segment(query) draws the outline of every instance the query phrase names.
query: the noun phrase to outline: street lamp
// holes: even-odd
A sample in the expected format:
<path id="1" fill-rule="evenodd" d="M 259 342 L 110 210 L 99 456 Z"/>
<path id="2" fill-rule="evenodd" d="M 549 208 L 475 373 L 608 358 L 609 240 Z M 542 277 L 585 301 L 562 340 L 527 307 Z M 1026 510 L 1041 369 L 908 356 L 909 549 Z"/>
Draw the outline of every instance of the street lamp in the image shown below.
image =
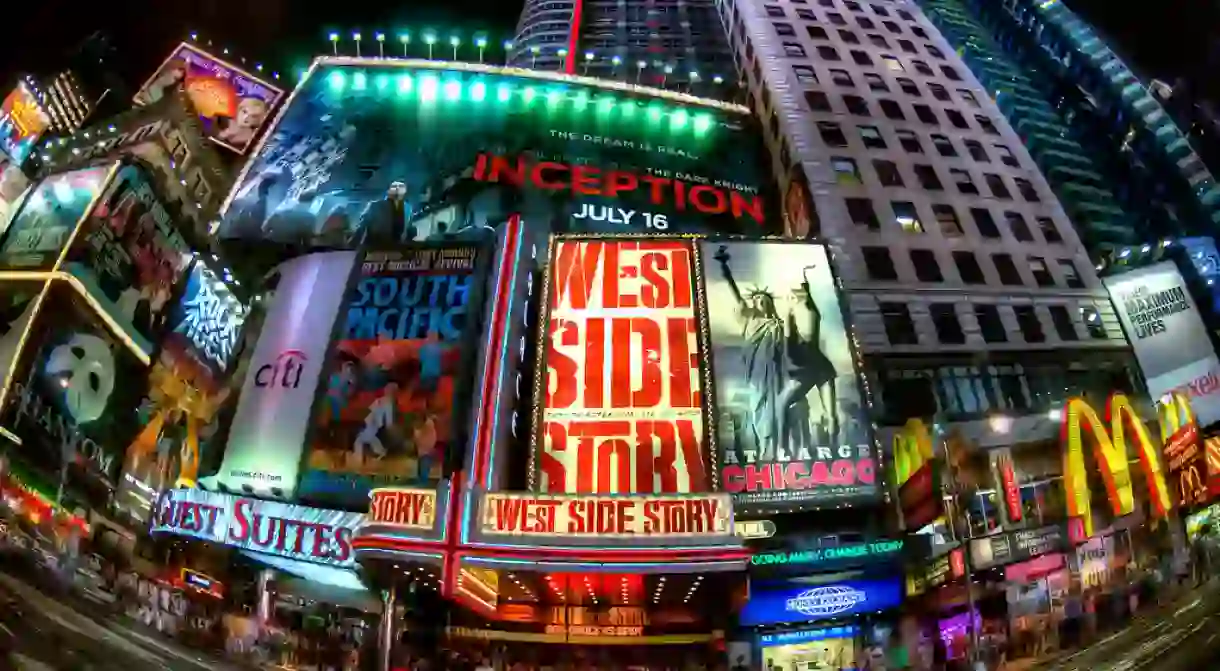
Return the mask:
<path id="1" fill-rule="evenodd" d="M 375 39 L 378 44 L 379 57 L 383 59 L 385 58 L 384 48 L 385 34 L 381 32 L 375 32 Z"/>
<path id="2" fill-rule="evenodd" d="M 582 66 L 582 75 L 587 74 L 587 70 L 590 64 L 593 60 L 595 56 L 592 51 L 588 51 L 584 53 L 584 62 Z"/>
<path id="3" fill-rule="evenodd" d="M 621 64 L 622 60 L 619 55 L 615 55 L 611 58 L 612 68 L 612 75 L 617 74 L 617 67 Z"/>
<path id="4" fill-rule="evenodd" d="M 647 65 L 646 61 L 642 60 L 638 60 L 636 65 L 637 67 L 637 74 L 635 80 L 637 84 L 640 83 L 642 71 Z"/>
<path id="5" fill-rule="evenodd" d="M 399 35 L 399 41 L 403 48 L 403 57 L 406 58 L 408 57 L 408 47 L 410 43 L 411 39 L 409 32 L 405 32 Z"/>
<path id="6" fill-rule="evenodd" d="M 437 39 L 435 33 L 431 31 L 427 31 L 424 36 L 424 40 L 428 48 L 428 59 L 433 60 L 433 49 Z"/>
<path id="7" fill-rule="evenodd" d="M 696 84 L 699 82 L 699 73 L 692 70 L 689 74 L 689 92 L 693 94 L 695 89 Z"/>
<path id="8" fill-rule="evenodd" d="M 715 75 L 713 78 L 713 83 L 718 85 L 723 83 L 723 77 L 719 75 Z"/>
<path id="9" fill-rule="evenodd" d="M 533 46 L 530 48 L 531 58 L 531 70 L 536 66 L 536 60 L 541 50 L 539 46 Z"/>
<path id="10" fill-rule="evenodd" d="M 560 69 L 566 71 L 566 60 L 568 53 L 567 49 L 562 48 L 557 50 L 557 54 L 561 62 L 560 65 Z"/>
<path id="11" fill-rule="evenodd" d="M 339 34 L 335 32 L 331 32 L 329 35 L 329 40 L 332 44 L 333 49 L 333 53 L 336 57 L 338 55 L 337 46 L 339 39 Z"/>
<path id="12" fill-rule="evenodd" d="M 666 65 L 663 70 L 663 75 L 661 85 L 663 88 L 666 84 L 668 76 L 673 73 L 673 67 L 670 65 Z"/>
<path id="13" fill-rule="evenodd" d="M 457 59 L 457 52 L 460 41 L 459 37 L 455 36 L 451 36 L 450 41 L 450 45 L 452 48 L 453 56 L 453 60 L 456 61 Z"/>
<path id="14" fill-rule="evenodd" d="M 484 61 L 484 52 L 487 45 L 487 41 L 486 37 L 479 36 L 481 37 L 476 38 L 475 43 L 478 49 L 479 53 L 479 62 L 482 64 Z"/>
<path id="15" fill-rule="evenodd" d="M 360 32 L 354 32 L 352 37 L 356 44 L 356 54 L 358 58 L 361 57 L 361 44 L 362 36 Z"/>

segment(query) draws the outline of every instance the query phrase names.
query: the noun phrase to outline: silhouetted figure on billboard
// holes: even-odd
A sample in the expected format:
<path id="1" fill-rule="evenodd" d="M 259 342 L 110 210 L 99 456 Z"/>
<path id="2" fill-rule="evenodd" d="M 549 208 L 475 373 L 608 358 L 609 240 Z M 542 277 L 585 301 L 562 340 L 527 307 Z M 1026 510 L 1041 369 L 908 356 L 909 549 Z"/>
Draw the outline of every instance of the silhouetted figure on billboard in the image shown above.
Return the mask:
<path id="1" fill-rule="evenodd" d="M 415 240 L 416 234 L 414 225 L 408 225 L 410 207 L 406 199 L 408 190 L 406 184 L 400 181 L 396 181 L 390 184 L 385 199 L 371 203 L 361 219 L 361 227 L 368 242 L 376 244 L 396 243 Z"/>
<path id="2" fill-rule="evenodd" d="M 388 451 L 382 439 L 383 433 L 393 428 L 397 408 L 396 404 L 399 391 L 398 383 L 390 382 L 384 389 L 383 394 L 370 404 L 365 421 L 365 426 L 356 437 L 353 447 L 358 463 L 364 463 L 366 449 L 371 449 L 378 458 L 384 458 Z"/>

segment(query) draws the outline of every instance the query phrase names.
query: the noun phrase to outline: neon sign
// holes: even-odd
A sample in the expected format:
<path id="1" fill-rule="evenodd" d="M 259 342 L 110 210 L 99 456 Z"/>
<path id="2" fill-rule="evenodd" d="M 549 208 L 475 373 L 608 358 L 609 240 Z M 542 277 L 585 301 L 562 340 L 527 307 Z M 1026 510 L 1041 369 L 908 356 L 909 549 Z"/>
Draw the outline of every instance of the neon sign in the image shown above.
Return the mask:
<path id="1" fill-rule="evenodd" d="M 849 562 L 890 556 L 900 552 L 903 546 L 903 540 L 886 540 L 880 541 L 814 549 L 810 550 L 759 554 L 751 556 L 751 564 L 755 566 L 815 564 L 839 561 Z"/>
<path id="2" fill-rule="evenodd" d="M 937 475 L 935 471 L 933 445 L 930 431 L 922 420 L 911 418 L 895 435 L 893 441 L 893 471 L 904 528 L 908 530 L 916 530 L 934 521 L 941 513 L 941 500 L 937 490 Z"/>

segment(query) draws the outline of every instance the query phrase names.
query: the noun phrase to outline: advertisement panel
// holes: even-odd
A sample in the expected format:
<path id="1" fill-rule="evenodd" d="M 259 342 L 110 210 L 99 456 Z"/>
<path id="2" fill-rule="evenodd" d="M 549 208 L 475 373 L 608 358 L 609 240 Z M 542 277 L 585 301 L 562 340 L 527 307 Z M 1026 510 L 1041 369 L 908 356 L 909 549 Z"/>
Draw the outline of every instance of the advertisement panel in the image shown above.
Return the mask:
<path id="1" fill-rule="evenodd" d="M 154 533 L 168 533 L 295 560 L 353 569 L 355 565 L 352 547 L 352 537 L 363 520 L 363 514 L 292 505 L 194 489 L 175 489 L 162 492 L 156 502 L 149 530 Z"/>
<path id="2" fill-rule="evenodd" d="M 268 239 L 286 243 L 332 246 L 368 240 L 377 243 L 480 237 L 518 212 L 530 226 L 553 232 L 723 232 L 755 235 L 781 233 L 779 217 L 767 209 L 765 151 L 758 136 L 745 130 L 750 116 L 741 109 L 683 105 L 669 99 L 514 74 L 466 71 L 427 61 L 371 62 L 358 66 L 320 63 L 295 91 L 290 104 L 243 175 L 218 231 L 222 238 Z"/>
<path id="3" fill-rule="evenodd" d="M 980 570 L 1025 561 L 1035 557 L 1067 549 L 1069 544 L 1067 529 L 1061 525 L 1055 525 L 1032 530 L 1013 531 L 971 540 L 970 545 L 971 559 L 973 567 Z"/>
<path id="4" fill-rule="evenodd" d="M 30 152 L 41 136 L 50 127 L 50 120 L 37 100 L 22 82 L 7 94 L 0 106 L 0 151 L 19 166 L 28 158 Z"/>
<path id="5" fill-rule="evenodd" d="M 752 572 L 757 569 L 774 569 L 789 572 L 821 572 L 894 561 L 898 559 L 904 544 L 902 539 L 896 540 L 881 540 L 799 550 L 754 553 L 750 560 Z"/>
<path id="6" fill-rule="evenodd" d="M 1167 261 L 1105 279 L 1106 286 L 1144 374 L 1150 396 L 1155 399 L 1174 391 L 1181 391 L 1189 396 L 1201 427 L 1220 421 L 1220 393 L 1215 393 L 1220 387 L 1214 381 L 1220 377 L 1220 365 L 1205 327 L 1183 279 L 1174 263 Z"/>
<path id="7" fill-rule="evenodd" d="M 82 473 L 113 488 L 117 481 L 122 456 L 120 450 L 132 440 L 139 428 L 138 407 L 143 388 L 133 381 L 141 380 L 144 366 L 138 358 L 98 322 L 92 311 L 66 283 L 57 282 L 52 285 L 33 318 L 30 329 L 39 336 L 28 341 L 11 382 L 3 413 L 3 424 L 23 440 L 22 451 L 34 464 L 55 472 L 66 459 Z"/>
<path id="8" fill-rule="evenodd" d="M 207 370 L 214 379 L 221 379 L 229 369 L 237 352 L 249 308 L 236 297 L 226 283 L 202 261 L 197 261 L 189 272 L 179 300 L 168 313 L 164 345 L 189 357 Z"/>
<path id="9" fill-rule="evenodd" d="M 875 612 L 895 607 L 902 601 L 902 585 L 900 579 L 896 577 L 882 580 L 850 580 L 812 587 L 807 586 L 796 586 L 781 590 L 752 590 L 749 600 L 740 615 L 740 623 L 744 626 L 769 625 L 844 617 L 867 612 Z"/>
<path id="10" fill-rule="evenodd" d="M 702 241 L 708 305 L 720 307 L 708 312 L 716 390 L 717 424 L 724 489 L 735 494 L 737 505 L 791 503 L 839 504 L 878 497 L 870 437 L 837 290 L 824 246 L 813 244 Z"/>
<path id="11" fill-rule="evenodd" d="M 536 404 L 538 433 L 535 465 L 540 476 L 539 491 L 553 494 L 687 493 L 709 489 L 703 449 L 703 384 L 698 337 L 693 243 L 685 240 L 591 240 L 559 238 L 552 243 L 546 293 L 544 366 L 539 367 L 541 397 Z"/>
<path id="12" fill-rule="evenodd" d="M 401 529 L 422 530 L 430 530 L 434 528 L 437 518 L 437 508 L 438 498 L 436 489 L 381 488 L 368 492 L 369 506 L 365 522 L 369 525 L 383 525 Z"/>
<path id="13" fill-rule="evenodd" d="M 676 496 L 642 496 L 620 497 L 596 496 L 561 496 L 488 493 L 483 498 L 481 529 L 484 534 L 575 538 L 586 537 L 610 538 L 671 537 L 675 539 L 710 538 L 721 539 L 732 534 L 732 503 L 729 495 L 715 494 Z"/>
<path id="14" fill-rule="evenodd" d="M 361 262 L 353 285 L 346 295 L 338 339 L 322 372 L 325 388 L 314 407 L 312 431 L 298 494 L 310 500 L 346 505 L 361 505 L 374 487 L 408 483 L 420 488 L 435 487 L 444 474 L 447 453 L 465 444 L 461 425 L 467 422 L 462 384 L 469 374 L 474 354 L 471 329 L 477 329 L 485 249 L 473 244 L 440 244 L 366 253 Z"/>
<path id="15" fill-rule="evenodd" d="M 1210 500 L 1208 484 L 1208 473 L 1204 447 L 1191 405 L 1184 394 L 1176 393 L 1161 399 L 1158 405 L 1163 451 L 1168 481 L 1172 490 L 1174 503 L 1184 509 L 1195 509 Z"/>
<path id="16" fill-rule="evenodd" d="M 944 505 L 941 493 L 941 474 L 940 463 L 935 459 L 931 432 L 922 420 L 913 417 L 894 434 L 892 452 L 893 482 L 898 494 L 899 511 L 903 528 L 909 531 L 916 531 L 931 523 L 943 514 Z"/>
<path id="17" fill-rule="evenodd" d="M 169 308 L 177 286 L 191 260 L 191 250 L 143 168 L 137 165 L 122 163 L 103 190 L 64 259 L 64 269 L 79 279 L 113 319 L 147 351 L 152 349 L 162 330 L 165 311 Z"/>
<path id="18" fill-rule="evenodd" d="M 244 153 L 271 116 L 283 95 L 282 90 L 253 75 L 190 44 L 181 43 L 136 94 L 134 101 L 139 105 L 154 103 L 183 88 L 201 119 L 206 135 L 214 141 L 239 153 Z"/>
<path id="19" fill-rule="evenodd" d="M 54 266 L 73 232 L 93 203 L 109 173 L 110 166 L 76 170 L 47 177 L 35 186 L 11 221 L 0 245 L 0 269 L 49 270 Z"/>
<path id="20" fill-rule="evenodd" d="M 5 232 L 25 190 L 30 186 L 30 180 L 20 168 L 6 156 L 0 155 L 0 237 Z"/>
<path id="21" fill-rule="evenodd" d="M 257 492 L 278 497 L 293 497 L 310 417 L 306 409 L 312 407 L 321 370 L 348 281 L 356 262 L 355 252 L 328 252 L 298 257 L 279 266 L 275 277 L 269 281 L 275 292 L 268 305 L 264 326 L 253 349 L 249 372 L 243 381 L 238 404 L 230 429 L 218 481 L 232 490 Z"/>

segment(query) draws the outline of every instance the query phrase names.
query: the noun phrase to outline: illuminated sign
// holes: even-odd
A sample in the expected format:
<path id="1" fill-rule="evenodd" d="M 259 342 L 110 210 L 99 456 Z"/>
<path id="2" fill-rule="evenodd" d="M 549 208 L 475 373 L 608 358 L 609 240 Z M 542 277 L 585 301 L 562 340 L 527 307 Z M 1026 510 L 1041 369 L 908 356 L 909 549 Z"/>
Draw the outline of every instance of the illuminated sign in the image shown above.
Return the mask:
<path id="1" fill-rule="evenodd" d="M 1019 523 L 1023 517 L 1023 510 L 1019 486 L 1017 482 L 1011 456 L 1007 454 L 998 454 L 994 461 L 1004 495 L 1004 500 L 1008 518 L 1012 523 Z"/>
<path id="2" fill-rule="evenodd" d="M 883 580 L 853 580 L 812 587 L 799 587 L 780 590 L 752 590 L 749 600 L 739 616 L 742 626 L 750 626 L 816 620 L 884 610 L 898 606 L 902 597 L 902 585 L 897 577 Z"/>
<path id="3" fill-rule="evenodd" d="M 1207 465 L 1203 447 L 1200 443 L 1198 426 L 1189 402 L 1184 393 L 1174 393 L 1162 399 L 1158 406 L 1160 413 L 1160 422 L 1163 450 L 1170 482 L 1175 483 L 1177 505 L 1184 507 L 1193 507 L 1207 502 L 1210 498 L 1207 481 Z"/>
<path id="4" fill-rule="evenodd" d="M 484 496 L 482 516 L 483 533 L 519 536 L 559 536 L 613 538 L 650 537 L 722 537 L 732 534 L 732 520 L 731 497 L 726 494 L 675 496 L 633 496 L 611 497 L 585 496 L 558 496 L 490 493 Z"/>
<path id="5" fill-rule="evenodd" d="M 269 554 L 296 560 L 345 567 L 354 566 L 352 540 L 355 530 L 363 521 L 363 514 L 285 504 L 194 489 L 165 490 L 156 502 L 150 527 L 151 532 L 164 532 L 236 547 L 258 553 Z"/>
<path id="6" fill-rule="evenodd" d="M 182 299 L 171 317 L 172 331 L 186 341 L 190 351 L 218 375 L 226 371 L 235 352 L 248 309 L 237 300 L 225 284 L 203 262 L 197 262 L 189 275 Z"/>
<path id="7" fill-rule="evenodd" d="M 703 451 L 703 403 L 691 242 L 671 240 L 584 240 L 559 238 L 551 246 L 549 297 L 543 374 L 537 459 L 542 491 L 549 493 L 682 493 L 708 490 Z"/>
<path id="8" fill-rule="evenodd" d="M 1085 428 L 1093 439 L 1095 459 L 1101 472 L 1114 517 L 1121 517 L 1133 513 L 1134 502 L 1129 464 L 1128 441 L 1134 441 L 1146 478 L 1153 515 L 1158 518 L 1166 516 L 1172 505 L 1162 470 L 1159 451 L 1130 401 L 1124 394 L 1114 393 L 1107 401 L 1104 414 L 1105 422 L 1083 398 L 1069 398 L 1062 414 L 1061 436 L 1064 453 L 1064 484 L 1069 516 L 1080 519 L 1085 536 L 1093 536 L 1093 522 L 1084 456 Z"/>
<path id="9" fill-rule="evenodd" d="M 1024 530 L 1008 532 L 971 540 L 970 549 L 973 566 L 978 569 L 982 569 L 1024 561 L 1042 555 L 1063 550 L 1068 544 L 1068 535 L 1064 526 L 1055 525 L 1033 530 Z"/>
<path id="10" fill-rule="evenodd" d="M 902 551 L 903 540 L 887 540 L 814 549 L 810 550 L 757 554 L 751 557 L 752 566 L 803 565 L 832 563 L 837 564 L 892 557 Z"/>
<path id="11" fill-rule="evenodd" d="M 381 524 L 412 529 L 432 529 L 435 522 L 437 495 L 436 490 L 384 488 L 372 490 L 370 494 L 371 498 L 367 520 L 368 524 Z"/>
<path id="12" fill-rule="evenodd" d="M 0 105 L 0 151 L 6 154 L 17 164 L 23 163 L 28 156 L 33 146 L 50 125 L 50 120 L 36 99 L 23 84 L 19 84 L 8 94 Z"/>
<path id="13" fill-rule="evenodd" d="M 895 435 L 893 441 L 893 465 L 894 483 L 898 490 L 898 497 L 904 528 L 909 531 L 914 531 L 934 521 L 942 512 L 938 472 L 935 467 L 933 445 L 930 431 L 922 420 L 912 417 Z"/>

